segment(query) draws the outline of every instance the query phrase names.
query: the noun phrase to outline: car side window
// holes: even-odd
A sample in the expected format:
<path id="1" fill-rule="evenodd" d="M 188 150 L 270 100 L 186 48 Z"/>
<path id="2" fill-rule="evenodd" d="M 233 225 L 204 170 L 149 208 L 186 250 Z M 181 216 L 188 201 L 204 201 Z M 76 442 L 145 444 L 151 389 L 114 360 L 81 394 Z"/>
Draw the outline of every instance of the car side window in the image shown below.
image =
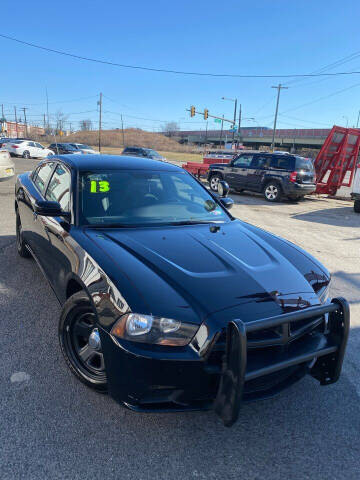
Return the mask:
<path id="1" fill-rule="evenodd" d="M 35 177 L 34 182 L 38 189 L 43 194 L 48 180 L 52 171 L 54 164 L 54 162 L 49 162 L 40 166 L 40 167 Z"/>
<path id="2" fill-rule="evenodd" d="M 251 168 L 262 169 L 260 168 L 265 168 L 269 166 L 269 157 L 264 155 L 255 155 L 253 159 L 250 166 Z"/>
<path id="3" fill-rule="evenodd" d="M 70 207 L 70 199 L 71 177 L 70 172 L 61 165 L 58 165 L 55 170 L 49 183 L 46 193 L 45 197 L 47 200 L 54 201 L 58 202 L 64 212 L 68 212 Z"/>
<path id="4" fill-rule="evenodd" d="M 242 155 L 233 161 L 232 166 L 235 167 L 242 167 L 244 168 L 249 167 L 252 161 L 253 157 L 253 155 L 249 154 L 251 155 Z"/>
<path id="5" fill-rule="evenodd" d="M 290 157 L 286 155 L 280 155 L 278 156 L 273 156 L 271 159 L 270 166 L 272 169 L 283 170 L 292 170 L 294 169 L 292 164 L 294 163 L 293 157 Z"/>
<path id="6" fill-rule="evenodd" d="M 35 146 L 35 143 L 33 142 L 28 142 L 28 146 L 33 147 Z"/>
<path id="7" fill-rule="evenodd" d="M 35 145 L 38 149 L 39 148 L 43 149 L 44 148 L 40 143 L 36 143 L 35 141 Z"/>

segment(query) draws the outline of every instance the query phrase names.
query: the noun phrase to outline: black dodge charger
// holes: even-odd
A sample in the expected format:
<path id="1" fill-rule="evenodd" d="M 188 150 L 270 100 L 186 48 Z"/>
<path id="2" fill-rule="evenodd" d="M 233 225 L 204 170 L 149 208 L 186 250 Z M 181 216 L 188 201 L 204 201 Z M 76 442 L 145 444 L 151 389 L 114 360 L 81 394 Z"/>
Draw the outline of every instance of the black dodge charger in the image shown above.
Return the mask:
<path id="1" fill-rule="evenodd" d="M 59 155 L 41 162 L 35 170 L 19 176 L 16 184 L 15 203 L 18 253 L 23 257 L 34 257 L 62 305 L 59 332 L 60 345 L 69 368 L 85 384 L 100 391 L 106 391 L 122 405 L 136 411 L 177 411 L 213 408 L 228 427 L 237 419 L 242 401 L 251 401 L 271 396 L 309 374 L 323 385 L 333 383 L 339 378 L 349 330 L 349 307 L 343 298 L 327 299 L 331 275 L 317 260 L 293 244 L 233 217 L 229 212 L 233 202 L 226 196 L 228 188 L 224 181 L 219 184 L 218 195 L 213 194 L 187 172 L 171 164 L 130 156 Z"/>

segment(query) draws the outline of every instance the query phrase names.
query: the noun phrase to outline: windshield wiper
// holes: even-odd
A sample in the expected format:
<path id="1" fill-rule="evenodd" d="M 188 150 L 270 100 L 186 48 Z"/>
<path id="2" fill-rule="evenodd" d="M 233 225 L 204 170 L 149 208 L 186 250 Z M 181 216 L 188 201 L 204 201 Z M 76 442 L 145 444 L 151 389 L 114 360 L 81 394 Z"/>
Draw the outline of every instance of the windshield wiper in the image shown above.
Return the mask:
<path id="1" fill-rule="evenodd" d="M 225 223 L 223 222 L 219 222 L 208 220 L 184 220 L 186 221 L 170 222 L 170 225 L 188 225 L 205 224 L 214 224 Z"/>

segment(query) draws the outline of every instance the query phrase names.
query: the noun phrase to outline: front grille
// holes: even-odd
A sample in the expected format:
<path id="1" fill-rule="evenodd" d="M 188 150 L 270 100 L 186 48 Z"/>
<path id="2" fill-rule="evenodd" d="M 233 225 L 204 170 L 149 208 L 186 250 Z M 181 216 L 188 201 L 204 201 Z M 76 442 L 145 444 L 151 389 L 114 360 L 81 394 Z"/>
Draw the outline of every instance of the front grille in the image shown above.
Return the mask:
<path id="1" fill-rule="evenodd" d="M 278 327 L 259 330 L 247 333 L 247 358 L 248 366 L 256 365 L 259 354 L 266 357 L 271 362 L 280 356 L 289 349 L 292 342 L 304 341 L 316 332 L 324 332 L 325 322 L 324 316 L 320 316 L 295 322 L 287 323 Z M 244 393 L 248 393 L 259 390 L 272 390 L 286 378 L 292 375 L 296 375 L 304 366 L 302 365 L 283 370 L 270 375 L 261 377 L 245 383 Z M 221 374 L 222 365 L 226 348 L 226 329 L 224 328 L 217 338 L 207 359 L 206 366 L 208 373 Z"/>

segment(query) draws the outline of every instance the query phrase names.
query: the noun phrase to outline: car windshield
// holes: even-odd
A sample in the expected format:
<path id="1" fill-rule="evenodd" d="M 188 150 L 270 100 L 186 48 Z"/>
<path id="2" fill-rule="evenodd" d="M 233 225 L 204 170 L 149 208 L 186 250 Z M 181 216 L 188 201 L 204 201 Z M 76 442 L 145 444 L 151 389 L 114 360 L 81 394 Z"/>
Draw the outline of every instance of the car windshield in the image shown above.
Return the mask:
<path id="1" fill-rule="evenodd" d="M 161 155 L 157 152 L 151 149 L 147 149 L 149 150 L 146 150 L 148 154 L 149 154 L 154 157 L 159 158 L 161 158 Z"/>
<path id="2" fill-rule="evenodd" d="M 314 170 L 313 164 L 311 160 L 306 158 L 300 157 L 296 157 L 296 170 L 302 170 L 308 172 L 313 172 Z"/>
<path id="3" fill-rule="evenodd" d="M 67 150 L 76 150 L 78 149 L 71 144 L 63 144 L 63 148 L 65 148 Z M 61 144 L 58 145 L 61 146 Z"/>
<path id="4" fill-rule="evenodd" d="M 89 146 L 84 144 L 76 144 L 75 146 L 80 149 L 88 149 L 92 150 L 93 149 Z"/>
<path id="5" fill-rule="evenodd" d="M 230 221 L 230 217 L 226 212 L 197 181 L 185 172 L 172 172 L 121 170 L 123 171 L 95 172 L 85 172 L 80 175 L 79 194 L 79 217 L 81 224 L 107 226 L 138 226 L 172 224 L 182 224 L 224 222 Z"/>

